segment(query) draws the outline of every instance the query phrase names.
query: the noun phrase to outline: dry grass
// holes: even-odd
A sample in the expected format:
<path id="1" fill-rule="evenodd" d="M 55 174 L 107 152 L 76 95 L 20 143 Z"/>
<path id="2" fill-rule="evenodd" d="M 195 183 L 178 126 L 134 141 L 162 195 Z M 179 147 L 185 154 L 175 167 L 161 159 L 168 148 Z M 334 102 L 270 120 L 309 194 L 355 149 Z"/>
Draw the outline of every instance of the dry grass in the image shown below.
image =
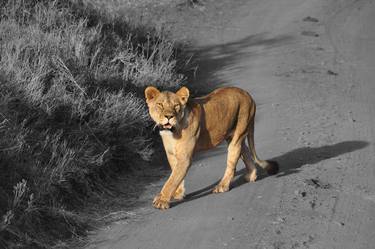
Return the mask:
<path id="1" fill-rule="evenodd" d="M 167 39 L 162 33 L 152 29 L 126 23 L 116 16 L 79 1 L 10 0 L 1 2 L 0 34 L 0 136 L 0 248 L 51 248 L 56 239 L 63 240 L 84 234 L 87 228 L 87 219 L 78 216 L 73 212 L 87 197 L 102 187 L 103 181 L 131 164 L 134 158 L 148 160 L 153 153 L 148 126 L 149 120 L 142 97 L 144 86 L 151 84 L 166 88 L 176 88 L 184 79 L 183 73 L 185 60 L 178 60 L 178 50 L 175 44 Z"/>

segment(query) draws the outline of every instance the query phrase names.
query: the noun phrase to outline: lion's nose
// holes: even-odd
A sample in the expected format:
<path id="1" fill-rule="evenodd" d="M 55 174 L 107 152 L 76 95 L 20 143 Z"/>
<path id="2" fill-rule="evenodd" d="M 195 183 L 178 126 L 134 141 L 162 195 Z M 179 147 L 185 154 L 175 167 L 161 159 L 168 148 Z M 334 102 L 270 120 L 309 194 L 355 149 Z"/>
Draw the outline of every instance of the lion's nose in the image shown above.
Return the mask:
<path id="1" fill-rule="evenodd" d="M 172 116 L 174 115 L 165 115 L 165 116 L 168 120 L 174 117 Z"/>

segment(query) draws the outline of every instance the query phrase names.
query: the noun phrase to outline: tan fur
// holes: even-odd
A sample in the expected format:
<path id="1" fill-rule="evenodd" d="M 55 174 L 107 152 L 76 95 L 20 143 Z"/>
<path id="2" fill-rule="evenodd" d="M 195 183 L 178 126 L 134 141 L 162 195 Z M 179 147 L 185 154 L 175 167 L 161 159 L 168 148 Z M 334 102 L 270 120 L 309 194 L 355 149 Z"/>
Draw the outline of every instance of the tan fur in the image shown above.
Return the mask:
<path id="1" fill-rule="evenodd" d="M 255 163 L 272 175 L 278 172 L 278 165 L 274 162 L 259 160 L 256 154 L 254 146 L 254 119 L 256 108 L 255 103 L 249 94 L 244 90 L 233 87 L 219 88 L 206 96 L 189 100 L 189 91 L 185 86 L 175 93 L 166 91 L 160 92 L 157 88 L 149 86 L 145 90 L 145 95 L 150 115 L 157 125 L 163 128 L 160 133 L 172 172 L 161 191 L 154 199 L 153 204 L 155 208 L 167 209 L 172 198 L 180 200 L 184 197 L 185 188 L 183 180 L 191 163 L 194 152 L 213 148 L 225 140 L 228 142 L 227 166 L 223 177 L 213 191 L 215 193 L 225 192 L 229 190 L 230 184 L 233 178 L 238 160 L 241 156 L 247 168 L 246 180 L 253 182 L 257 177 L 257 169 Z M 248 148 L 245 141 L 246 136 L 250 149 Z"/>

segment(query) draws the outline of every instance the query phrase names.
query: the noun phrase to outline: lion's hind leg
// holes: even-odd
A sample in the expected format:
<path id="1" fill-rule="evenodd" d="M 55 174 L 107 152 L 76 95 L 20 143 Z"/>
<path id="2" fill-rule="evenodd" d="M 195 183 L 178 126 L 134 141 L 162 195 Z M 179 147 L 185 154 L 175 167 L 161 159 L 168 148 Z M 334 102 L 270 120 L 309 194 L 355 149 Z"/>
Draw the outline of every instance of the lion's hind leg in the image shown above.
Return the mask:
<path id="1" fill-rule="evenodd" d="M 223 177 L 219 183 L 214 189 L 213 192 L 216 193 L 220 193 L 228 191 L 230 187 L 230 184 L 234 176 L 236 167 L 237 164 L 241 154 L 242 141 L 244 140 L 245 134 L 240 136 L 235 136 L 229 141 L 227 159 L 227 166 Z"/>
<path id="2" fill-rule="evenodd" d="M 251 155 L 249 149 L 246 144 L 245 141 L 243 141 L 241 151 L 241 157 L 246 167 L 247 171 L 247 172 L 244 177 L 247 182 L 255 182 L 257 178 L 257 169 L 251 157 Z"/>

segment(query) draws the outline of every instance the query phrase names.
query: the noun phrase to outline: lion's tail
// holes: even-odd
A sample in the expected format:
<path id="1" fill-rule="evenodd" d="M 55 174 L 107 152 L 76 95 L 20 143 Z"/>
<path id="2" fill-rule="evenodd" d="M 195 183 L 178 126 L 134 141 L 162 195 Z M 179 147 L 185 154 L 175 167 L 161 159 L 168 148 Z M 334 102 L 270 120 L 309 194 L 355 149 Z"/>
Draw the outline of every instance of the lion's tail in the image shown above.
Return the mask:
<path id="1" fill-rule="evenodd" d="M 272 175 L 278 173 L 279 169 L 278 163 L 276 161 L 272 161 L 260 160 L 257 155 L 256 152 L 254 142 L 254 118 L 253 118 L 249 127 L 248 133 L 247 137 L 250 151 L 253 159 L 256 164 L 265 170 L 266 170 L 267 174 Z"/>

